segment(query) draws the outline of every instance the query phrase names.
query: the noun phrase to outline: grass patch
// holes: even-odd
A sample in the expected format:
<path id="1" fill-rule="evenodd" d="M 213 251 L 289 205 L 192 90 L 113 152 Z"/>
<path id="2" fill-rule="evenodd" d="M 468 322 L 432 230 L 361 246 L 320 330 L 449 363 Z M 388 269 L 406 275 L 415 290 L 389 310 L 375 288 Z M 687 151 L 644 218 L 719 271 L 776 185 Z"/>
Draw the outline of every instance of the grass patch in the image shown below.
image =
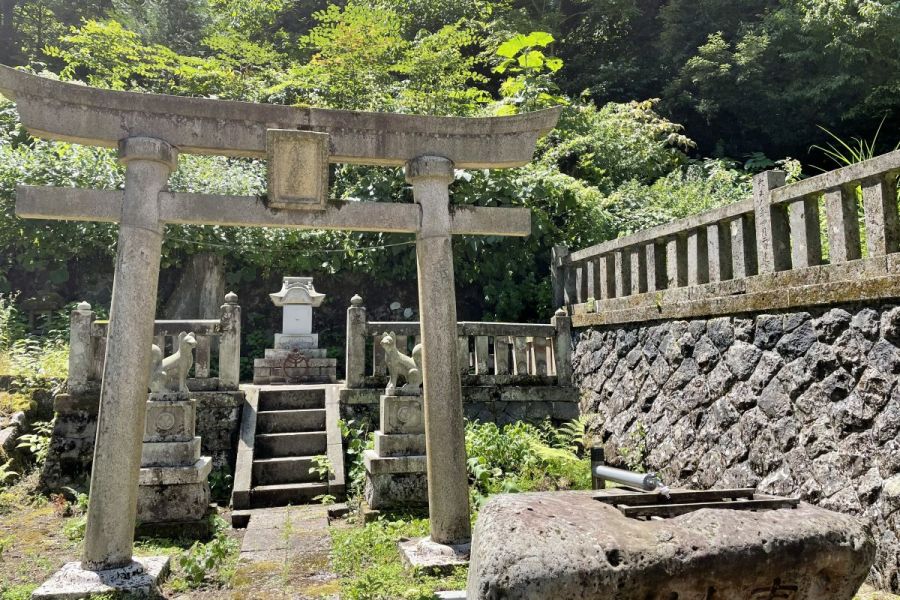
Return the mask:
<path id="1" fill-rule="evenodd" d="M 340 585 L 341 597 L 348 600 L 378 600 L 382 599 L 431 600 L 436 591 L 465 589 L 467 570 L 464 566 L 447 577 L 434 577 L 407 570 L 402 562 L 397 544 L 403 539 L 427 536 L 429 527 L 427 519 L 398 514 L 388 516 L 363 526 L 330 529 L 333 541 L 332 558 L 333 569 L 341 576 Z"/>
<path id="2" fill-rule="evenodd" d="M 165 555 L 171 557 L 172 574 L 165 586 L 176 592 L 183 592 L 194 589 L 218 589 L 230 587 L 239 553 L 239 544 L 230 535 L 230 527 L 226 521 L 216 514 L 211 517 L 215 535 L 209 542 L 203 543 L 188 539 L 150 538 L 136 540 L 134 554 L 138 556 L 156 556 Z"/>
<path id="3" fill-rule="evenodd" d="M 32 406 L 32 399 L 30 394 L 15 392 L 0 391 L 0 415 L 11 415 L 17 412 L 26 412 L 30 410 Z"/>
<path id="4" fill-rule="evenodd" d="M 0 588 L 0 600 L 30 600 L 31 594 L 38 586 L 37 584 L 16 584 L 8 587 L 4 586 Z"/>

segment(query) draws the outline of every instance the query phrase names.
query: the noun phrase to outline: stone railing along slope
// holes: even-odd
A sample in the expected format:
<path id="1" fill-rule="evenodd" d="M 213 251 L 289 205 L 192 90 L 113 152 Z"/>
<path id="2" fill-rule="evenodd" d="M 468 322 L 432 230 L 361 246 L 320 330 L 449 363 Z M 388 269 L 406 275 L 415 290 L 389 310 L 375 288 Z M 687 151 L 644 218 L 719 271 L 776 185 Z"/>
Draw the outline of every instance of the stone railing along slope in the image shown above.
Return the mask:
<path id="1" fill-rule="evenodd" d="M 773 170 L 754 176 L 752 198 L 574 252 L 560 246 L 554 249 L 552 269 L 555 304 L 572 306 L 574 326 L 583 326 L 779 309 L 900 296 L 900 225 L 898 221 L 896 181 L 900 168 L 900 151 L 896 151 L 785 186 L 785 173 Z M 820 232 L 820 204 L 827 224 L 827 258 Z M 864 245 L 858 217 L 861 207 L 863 216 Z"/>

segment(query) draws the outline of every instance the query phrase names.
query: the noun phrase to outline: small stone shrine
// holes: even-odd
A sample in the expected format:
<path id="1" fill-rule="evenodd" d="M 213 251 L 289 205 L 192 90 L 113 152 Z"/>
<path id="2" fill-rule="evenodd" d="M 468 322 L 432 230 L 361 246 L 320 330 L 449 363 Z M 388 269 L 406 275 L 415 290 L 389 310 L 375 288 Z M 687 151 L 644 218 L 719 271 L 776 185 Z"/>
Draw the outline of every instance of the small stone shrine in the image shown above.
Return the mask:
<path id="1" fill-rule="evenodd" d="M 203 524 L 210 500 L 210 492 L 207 479 L 212 467 L 211 457 L 200 457 L 201 438 L 195 435 L 196 415 L 196 400 L 192 399 L 186 384 L 186 378 L 194 362 L 193 351 L 197 343 L 194 334 L 181 332 L 177 339 L 178 347 L 172 355 L 163 359 L 161 349 L 155 344 L 152 348 L 150 387 L 151 391 L 147 405 L 145 426 L 141 456 L 137 509 L 138 526 L 159 535 L 161 526 L 174 533 L 197 530 Z"/>
<path id="2" fill-rule="evenodd" d="M 386 332 L 381 341 L 390 378 L 384 395 L 380 396 L 380 429 L 375 432 L 375 448 L 364 453 L 364 463 L 366 471 L 365 498 L 370 507 L 376 510 L 417 506 L 426 506 L 428 502 L 424 413 L 421 392 L 421 346 L 417 345 L 410 356 L 404 355 L 396 345 L 396 335 Z M 405 384 L 398 387 L 401 377 Z"/>
<path id="3" fill-rule="evenodd" d="M 284 277 L 281 290 L 269 295 L 274 304 L 283 310 L 282 334 L 275 334 L 275 348 L 266 350 L 264 358 L 254 360 L 254 384 L 300 383 L 335 382 L 336 378 L 337 359 L 326 357 L 326 350 L 318 348 L 318 334 L 312 333 L 312 309 L 320 306 L 326 296 L 314 290 L 312 277 Z"/>

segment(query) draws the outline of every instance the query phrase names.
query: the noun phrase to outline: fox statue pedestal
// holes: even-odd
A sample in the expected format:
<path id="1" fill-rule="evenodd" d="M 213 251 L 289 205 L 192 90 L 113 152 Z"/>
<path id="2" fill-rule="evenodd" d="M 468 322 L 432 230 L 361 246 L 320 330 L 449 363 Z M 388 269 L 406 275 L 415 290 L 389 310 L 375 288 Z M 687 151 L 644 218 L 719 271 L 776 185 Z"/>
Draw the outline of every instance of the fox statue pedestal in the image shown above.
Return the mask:
<path id="1" fill-rule="evenodd" d="M 379 510 L 383 509 L 428 506 L 423 406 L 421 395 L 381 395 L 380 400 L 380 430 L 375 432 L 375 450 L 367 450 L 364 455 L 366 478 L 364 494 L 367 503 L 373 509 Z"/>
<path id="2" fill-rule="evenodd" d="M 195 436 L 196 402 L 187 394 L 179 392 L 151 393 L 148 403 L 138 491 L 138 520 L 142 531 L 150 531 L 159 536 L 159 526 L 165 524 L 167 529 L 182 532 L 182 528 L 203 521 L 209 507 L 210 493 L 207 479 L 211 469 L 211 457 L 200 457 L 200 437 Z"/>
<path id="3" fill-rule="evenodd" d="M 151 390 L 147 404 L 141 459 L 137 506 L 138 533 L 162 537 L 205 537 L 209 535 L 209 523 L 205 518 L 209 509 L 210 495 L 208 480 L 212 465 L 210 457 L 201 457 L 201 438 L 195 435 L 196 419 L 196 401 L 191 398 L 185 381 L 193 363 L 193 349 L 196 345 L 194 333 L 181 333 L 178 337 L 178 350 L 163 360 L 161 348 L 152 347 Z"/>

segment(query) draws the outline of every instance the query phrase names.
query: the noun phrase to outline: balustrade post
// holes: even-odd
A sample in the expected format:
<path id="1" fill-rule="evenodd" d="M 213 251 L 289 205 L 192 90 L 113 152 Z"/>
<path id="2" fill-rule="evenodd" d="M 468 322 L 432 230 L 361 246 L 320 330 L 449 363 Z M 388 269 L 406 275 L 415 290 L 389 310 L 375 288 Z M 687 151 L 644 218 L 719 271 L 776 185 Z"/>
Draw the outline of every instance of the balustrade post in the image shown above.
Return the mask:
<path id="1" fill-rule="evenodd" d="M 741 279 L 758 273 L 754 221 L 752 214 L 732 220 L 729 225 L 731 239 L 732 261 L 732 274 L 735 279 Z"/>
<path id="2" fill-rule="evenodd" d="M 238 304 L 238 297 L 233 291 L 225 295 L 225 303 L 220 308 L 219 370 L 219 378 L 221 386 L 226 389 L 237 389 L 240 381 L 240 349 L 241 327 L 241 308 Z"/>
<path id="3" fill-rule="evenodd" d="M 615 297 L 624 297 L 631 294 L 631 270 L 629 262 L 629 258 L 625 250 L 620 249 L 613 252 L 614 267 Z"/>
<path id="4" fill-rule="evenodd" d="M 91 334 L 91 326 L 94 319 L 94 313 L 90 304 L 86 302 L 80 302 L 72 312 L 70 318 L 70 340 L 68 388 L 70 394 L 75 395 L 82 393 L 87 389 L 92 371 L 92 365 L 94 358 L 94 346 Z"/>
<path id="5" fill-rule="evenodd" d="M 573 373 L 571 357 L 572 348 L 571 325 L 571 319 L 564 310 L 559 309 L 551 319 L 551 323 L 554 327 L 556 332 L 554 354 L 558 385 L 564 387 L 572 385 L 572 377 Z"/>
<path id="6" fill-rule="evenodd" d="M 705 228 L 698 228 L 689 232 L 687 236 L 687 284 L 692 286 L 700 284 L 707 283 L 709 279 L 708 270 L 708 258 L 707 233 Z"/>
<path id="7" fill-rule="evenodd" d="M 654 292 L 660 289 L 664 282 L 664 273 L 660 274 L 660 266 L 662 263 L 658 258 L 657 246 L 653 241 L 644 245 L 643 257 L 645 262 L 646 280 L 647 284 L 646 289 L 647 292 Z"/>
<path id="8" fill-rule="evenodd" d="M 643 259 L 643 246 L 635 246 L 628 250 L 630 270 L 631 294 L 638 294 L 647 291 L 647 279 L 646 266 Z"/>
<path id="9" fill-rule="evenodd" d="M 829 262 L 833 264 L 845 262 L 861 258 L 860 236 L 858 218 L 858 206 L 855 187 L 849 184 L 825 190 L 825 202 L 829 241 Z"/>
<path id="10" fill-rule="evenodd" d="M 792 264 L 794 268 L 801 268 L 823 264 L 820 228 L 820 217 L 817 196 L 813 195 L 791 203 L 788 209 L 792 242 L 791 248 Z"/>
<path id="11" fill-rule="evenodd" d="M 708 278 L 710 282 L 716 282 L 731 279 L 732 275 L 732 258 L 731 235 L 727 225 L 719 222 L 706 226 L 708 270 Z"/>
<path id="12" fill-rule="evenodd" d="M 358 388 L 363 387 L 365 378 L 365 363 L 367 328 L 367 312 L 364 306 L 362 297 L 357 294 L 350 299 L 351 306 L 347 310 L 347 330 L 345 363 L 346 377 L 346 384 L 348 388 Z"/>
<path id="13" fill-rule="evenodd" d="M 898 218 L 896 173 L 889 173 L 864 180 L 861 185 L 864 208 L 867 247 L 869 257 L 880 256 L 900 250 L 900 222 Z"/>
<path id="14" fill-rule="evenodd" d="M 791 269 L 790 231 L 785 207 L 781 205 L 773 205 L 770 200 L 770 191 L 786 184 L 786 174 L 782 171 L 771 170 L 753 176 L 753 191 L 756 234 L 758 249 L 758 273 L 769 273 L 778 271 Z"/>
<path id="15" fill-rule="evenodd" d="M 682 235 L 676 235 L 666 240 L 665 244 L 666 260 L 666 281 L 668 290 L 687 285 L 687 246 L 685 237 Z"/>
<path id="16" fill-rule="evenodd" d="M 554 245 L 551 251 L 551 281 L 553 293 L 553 300 L 556 307 L 563 306 L 570 302 L 574 296 L 574 290 L 569 291 L 567 272 L 569 268 L 567 261 L 570 253 L 568 248 L 564 245 Z"/>

